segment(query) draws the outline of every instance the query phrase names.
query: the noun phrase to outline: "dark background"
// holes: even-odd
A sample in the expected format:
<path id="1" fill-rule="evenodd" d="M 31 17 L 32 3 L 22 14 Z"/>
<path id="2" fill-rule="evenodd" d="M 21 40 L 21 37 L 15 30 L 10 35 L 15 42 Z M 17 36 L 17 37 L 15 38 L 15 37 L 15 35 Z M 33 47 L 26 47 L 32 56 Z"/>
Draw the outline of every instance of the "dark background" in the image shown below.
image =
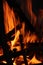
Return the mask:
<path id="1" fill-rule="evenodd" d="M 43 0 L 32 0 L 33 11 L 37 14 L 38 14 L 38 10 L 41 9 L 43 9 Z"/>
<path id="2" fill-rule="evenodd" d="M 38 14 L 38 10 L 41 9 L 43 9 L 43 0 L 32 0 L 32 9 L 35 14 Z M 29 0 L 17 0 L 18 3 L 22 6 L 23 6 L 23 7 L 27 12 L 26 8 L 27 6 L 27 1 Z"/>

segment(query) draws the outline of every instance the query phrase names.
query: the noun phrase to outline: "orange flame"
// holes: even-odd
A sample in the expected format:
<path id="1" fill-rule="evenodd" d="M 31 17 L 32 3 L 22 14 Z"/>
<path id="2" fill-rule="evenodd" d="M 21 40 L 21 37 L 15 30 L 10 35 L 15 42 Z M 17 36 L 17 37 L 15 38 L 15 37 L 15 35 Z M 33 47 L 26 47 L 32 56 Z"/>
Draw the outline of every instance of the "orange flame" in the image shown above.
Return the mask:
<path id="1" fill-rule="evenodd" d="M 42 63 L 42 62 L 36 59 L 35 54 L 32 59 L 28 61 L 28 64 L 35 64 Z"/>
<path id="2" fill-rule="evenodd" d="M 11 9 L 7 2 L 4 2 L 3 4 L 4 16 L 4 21 L 5 29 L 5 33 L 7 33 L 13 29 L 14 27 L 15 29 L 15 33 L 14 34 L 15 36 L 13 40 L 9 42 L 11 42 L 11 50 L 15 49 L 14 48 L 18 49 L 18 52 L 21 48 L 19 44 L 19 46 L 14 46 L 18 43 L 19 37 L 19 35 L 22 34 L 23 36 L 23 40 L 24 44 L 28 43 L 28 42 L 32 43 L 33 41 L 33 43 L 38 39 L 36 35 L 36 34 L 33 33 L 33 34 L 29 31 L 30 32 L 25 32 L 25 23 L 24 22 L 20 24 L 19 16 L 17 21 L 17 18 L 16 20 L 15 14 L 12 7 Z M 34 54 L 34 57 L 30 60 L 28 61 L 29 65 L 30 63 L 34 64 L 39 63 L 41 63 L 41 61 L 38 61 L 35 56 Z M 33 18 L 31 19 L 34 19 L 34 23 L 36 20 L 36 16 L 33 14 L 31 8 L 32 10 L 32 6 L 30 1 L 30 5 L 27 6 L 29 6 L 28 9 L 30 6 L 30 10 L 29 13 L 32 14 Z M 17 24 L 22 25 L 21 29 L 20 30 L 16 30 L 16 26 L 19 25 Z M 13 65 L 16 65 L 16 62 L 14 61 Z M 21 56 L 20 59 L 21 61 Z M 20 42 L 19 43 L 20 45 Z M 3 52 L 3 51 L 2 50 L 2 52 Z M 35 62 L 36 62 L 37 63 L 35 63 Z"/>
<path id="3" fill-rule="evenodd" d="M 5 31 L 7 33 L 13 29 L 14 27 L 14 23 L 13 23 L 15 20 L 13 10 L 12 8 L 11 10 L 7 2 L 4 2 L 3 5 L 4 15 L 4 19 Z"/>
<path id="4" fill-rule="evenodd" d="M 28 13 L 31 19 L 31 23 L 34 27 L 36 24 L 36 20 L 37 18 L 35 14 L 33 13 L 32 8 L 32 0 L 27 0 L 27 5 Z"/>
<path id="5" fill-rule="evenodd" d="M 13 12 L 13 8 L 10 8 L 10 7 L 6 1 L 4 2 L 3 3 L 4 16 L 4 19 L 5 31 L 7 33 L 17 26 L 19 22 L 20 21 L 17 22 L 14 11 Z M 19 21 L 19 18 L 18 19 Z"/>
<path id="6" fill-rule="evenodd" d="M 15 45 L 19 38 L 20 33 L 19 29 L 15 35 L 15 36 L 14 40 L 11 41 L 12 45 L 11 43 L 11 48 L 12 50 L 14 45 Z"/>
<path id="7" fill-rule="evenodd" d="M 24 43 L 25 43 L 28 42 L 26 43 L 30 42 L 34 42 L 37 38 L 38 37 L 34 34 L 33 33 L 30 37 L 30 31 L 27 35 L 27 32 L 25 35 L 25 23 L 23 22 L 22 24 L 18 24 L 20 23 L 19 17 L 18 20 L 16 19 L 15 14 L 12 7 L 12 10 L 6 1 L 5 3 L 4 1 L 3 5 L 4 13 L 4 18 L 5 30 L 6 34 L 7 33 L 13 29 L 14 27 L 15 29 L 15 34 L 14 32 L 15 36 L 14 40 L 11 41 L 11 47 L 13 47 L 18 40 L 19 39 L 19 35 L 22 34 L 23 35 Z M 21 29 L 16 32 L 16 28 L 17 24 L 22 25 Z M 31 6 L 30 8 L 31 11 Z M 31 3 L 29 4 L 31 5 Z M 17 21 L 18 21 L 18 22 L 17 23 Z"/>
<path id="8" fill-rule="evenodd" d="M 3 50 L 0 46 L 0 56 L 4 55 L 3 54 Z"/>
<path id="9" fill-rule="evenodd" d="M 31 42 L 36 43 L 34 42 L 38 39 L 36 35 L 35 34 L 31 34 L 29 30 L 29 34 L 28 32 L 24 39 L 25 44 L 26 42 L 29 43 L 27 42 L 33 43 Z"/>
<path id="10" fill-rule="evenodd" d="M 14 61 L 13 65 L 17 65 Z"/>
<path id="11" fill-rule="evenodd" d="M 10 48 L 13 48 L 14 45 L 18 40 L 20 32 L 18 30 L 16 34 L 16 27 L 19 23 L 19 17 L 18 19 L 18 23 L 15 17 L 15 15 L 12 7 L 12 10 L 6 1 L 4 3 L 3 1 L 3 5 L 4 15 L 4 21 L 5 29 L 5 33 L 7 33 L 13 29 L 14 27 L 15 29 L 15 34 L 14 32 L 15 36 L 15 37 L 13 41 L 11 41 L 11 45 L 12 47 Z"/>

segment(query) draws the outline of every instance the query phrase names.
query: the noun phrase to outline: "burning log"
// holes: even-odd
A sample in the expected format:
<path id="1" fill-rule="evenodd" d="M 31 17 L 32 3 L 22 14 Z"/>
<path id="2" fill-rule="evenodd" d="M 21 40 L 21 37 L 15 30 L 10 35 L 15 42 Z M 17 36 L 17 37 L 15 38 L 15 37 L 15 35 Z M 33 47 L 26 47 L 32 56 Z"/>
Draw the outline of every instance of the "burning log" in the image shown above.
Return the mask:
<path id="1" fill-rule="evenodd" d="M 14 49 L 12 52 L 10 52 L 10 57 L 15 58 L 21 55 L 25 56 L 23 55 L 23 52 L 24 52 L 24 55 L 26 53 L 26 55 L 29 55 L 30 57 L 29 58 L 30 58 L 31 56 L 30 56 L 30 51 L 32 52 L 33 51 L 33 54 L 34 54 L 34 52 L 37 54 L 37 52 L 35 52 L 35 49 L 36 49 L 36 51 L 41 48 L 40 47 L 38 48 L 39 45 L 36 44 L 35 46 L 31 47 L 32 45 L 30 47 L 24 50 L 21 51 L 18 51 L 18 52 Z M 2 58 L 0 57 L 0 59 L 4 59 L 5 58 L 6 59 L 6 56 L 3 57 Z M 31 50 L 34 47 L 34 49 L 33 50 Z M 27 50 L 27 52 L 25 52 Z M 31 47 L 31 49 L 30 48 Z M 29 51 L 30 50 L 30 51 Z"/>
<path id="2" fill-rule="evenodd" d="M 41 49 L 41 51 L 43 51 L 43 49 L 41 47 L 43 47 L 43 45 L 40 45 L 37 43 L 37 44 L 31 44 L 35 40 L 36 42 L 37 36 L 33 34 L 32 35 L 29 33 L 28 34 L 24 32 L 25 30 L 24 29 L 25 29 L 25 24 L 26 24 L 26 27 L 28 31 L 31 30 L 31 32 L 35 31 L 36 32 L 33 26 L 31 25 L 30 21 L 27 18 L 24 13 L 22 12 L 21 8 L 19 6 L 17 6 L 17 3 L 15 2 L 15 4 L 13 3 L 15 0 L 12 1 L 12 0 L 10 0 L 12 2 L 12 5 L 11 5 L 13 7 L 13 9 L 12 8 L 10 8 L 10 6 L 8 5 L 8 3 L 10 4 L 9 0 L 6 1 L 3 3 L 3 9 L 4 9 L 4 24 L 5 24 L 5 33 L 3 34 L 2 32 L 0 39 L 1 39 L 1 43 L 0 44 L 2 47 L 3 48 L 3 51 L 4 52 L 2 56 L 0 56 L 0 60 L 6 60 L 7 64 L 9 64 L 9 65 L 13 65 L 13 64 L 16 65 L 15 61 L 16 57 L 19 57 L 20 55 L 22 55 L 24 59 L 24 61 L 21 62 L 20 65 L 21 63 L 25 63 L 25 65 L 28 65 L 28 63 L 29 61 L 27 62 L 27 57 L 30 58 L 31 60 L 30 60 L 33 63 L 33 60 L 35 60 L 35 61 L 40 62 L 35 58 L 35 56 L 33 57 L 34 52 L 38 56 L 37 54 L 38 54 L 39 51 L 39 47 Z M 21 48 L 21 50 L 17 51 L 17 49 L 13 48 L 14 47 L 17 46 L 17 43 L 19 43 L 20 48 L 18 47 L 19 50 Z M 9 44 L 7 44 L 9 42 L 11 43 L 11 46 L 13 50 L 11 50 L 11 48 L 9 48 Z M 26 38 L 27 39 L 26 42 L 24 43 L 25 39 L 24 39 L 25 37 L 28 36 L 28 38 Z M 17 12 L 18 17 L 15 17 L 16 14 Z M 24 44 L 26 46 L 26 48 L 24 48 Z M 6 24 L 5 23 L 8 23 L 8 25 Z M 31 42 L 30 44 L 29 41 Z M 27 34 L 26 36 L 25 34 Z M 31 36 L 30 38 L 29 36 Z M 13 63 L 14 60 L 14 63 Z M 31 62 L 30 65 L 31 65 Z M 5 17 L 5 16 L 7 16 Z M 19 18 L 21 18 L 19 19 Z M 31 28 L 33 28 L 31 29 Z M 24 36 L 22 37 L 22 36 Z M 26 45 L 25 44 L 26 43 Z M 40 46 L 42 46 L 40 47 Z M 13 58 L 15 58 L 13 59 Z M 19 60 L 17 59 L 17 60 Z M 20 61 L 22 61 L 20 60 Z M 5 61 L 4 62 L 5 63 Z M 8 2 L 8 3 L 7 2 Z M 18 19 L 17 18 L 18 18 Z M 17 20 L 16 20 L 17 19 Z M 2 21 L 1 21 L 2 22 Z M 24 21 L 24 22 L 23 22 Z M 3 24 L 3 23 L 2 23 Z M 24 24 L 25 23 L 25 24 Z M 7 25 L 7 26 L 6 25 Z M 19 26 L 20 25 L 20 26 Z M 3 32 L 4 32 L 4 31 Z M 27 32 L 27 31 L 26 31 Z M 35 42 L 34 42 L 35 43 Z M 32 58 L 33 57 L 33 58 Z M 41 59 L 42 60 L 42 59 Z M 19 62 L 19 61 L 18 61 Z M 40 61 L 41 62 L 41 61 Z M 43 61 L 42 61 L 43 62 Z M 0 64 L 1 64 L 1 63 Z"/>
<path id="3" fill-rule="evenodd" d="M 23 38 L 21 34 L 20 37 L 20 39 L 21 49 L 22 51 L 24 47 L 23 42 Z M 28 65 L 26 58 L 26 54 L 27 53 L 23 52 L 23 56 L 25 64 L 26 65 Z"/>

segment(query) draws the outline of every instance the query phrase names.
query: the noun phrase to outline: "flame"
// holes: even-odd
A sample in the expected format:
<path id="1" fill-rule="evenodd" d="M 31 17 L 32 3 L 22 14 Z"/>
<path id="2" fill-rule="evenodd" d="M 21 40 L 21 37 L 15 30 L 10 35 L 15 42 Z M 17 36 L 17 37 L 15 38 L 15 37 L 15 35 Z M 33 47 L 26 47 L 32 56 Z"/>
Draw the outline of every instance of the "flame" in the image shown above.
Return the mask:
<path id="1" fill-rule="evenodd" d="M 0 56 L 4 55 L 3 54 L 3 50 L 4 49 L 0 48 Z"/>
<path id="2" fill-rule="evenodd" d="M 34 26 L 36 26 L 36 22 L 37 18 L 35 14 L 33 13 L 32 8 L 32 0 L 27 0 L 27 5 L 28 13 L 31 19 L 31 24 Z"/>
<path id="3" fill-rule="evenodd" d="M 2 63 L 7 64 L 7 62 L 3 60 Z"/>
<path id="4" fill-rule="evenodd" d="M 13 65 L 17 65 L 15 60 L 14 59 L 13 57 L 12 60 L 13 62 L 14 60 Z"/>
<path id="5" fill-rule="evenodd" d="M 27 59 L 28 65 L 32 64 L 36 64 L 43 63 L 41 61 L 37 60 L 35 54 L 31 60 L 29 59 Z M 13 63 L 17 65 L 17 64 L 20 65 L 18 64 L 25 65 L 25 63 L 21 64 L 22 61 L 24 61 L 22 54 L 21 56 L 17 57 Z"/>
<path id="6" fill-rule="evenodd" d="M 28 60 L 28 64 L 35 64 L 42 63 L 42 62 L 36 59 L 35 54 L 31 60 Z"/>
<path id="7" fill-rule="evenodd" d="M 20 25 L 19 17 L 18 20 L 16 19 L 15 14 L 12 7 L 11 9 L 10 7 L 6 1 L 4 1 L 3 4 L 4 16 L 4 23 L 5 29 L 5 33 L 9 33 L 9 31 L 11 31 L 14 27 L 15 29 L 15 34 L 14 32 L 15 37 L 14 40 L 11 41 L 11 45 L 10 44 L 10 42 L 8 42 L 9 44 L 7 45 L 10 45 L 12 50 L 13 48 L 13 47 L 18 40 L 19 38 L 19 33 L 20 35 L 19 29 L 16 33 L 16 27 L 19 23 Z"/>
<path id="8" fill-rule="evenodd" d="M 18 58 L 18 61 L 23 61 L 23 56 L 21 54 Z"/>
<path id="9" fill-rule="evenodd" d="M 34 34 L 32 36 L 31 34 L 31 39 L 30 43 L 32 43 L 33 41 L 33 43 L 37 40 L 37 36 Z"/>
<path id="10" fill-rule="evenodd" d="M 5 25 L 5 33 L 7 33 L 12 30 L 13 28 L 15 28 L 15 32 L 14 35 L 15 35 L 15 37 L 14 40 L 11 41 L 11 49 L 13 49 L 14 48 L 14 46 L 17 42 L 19 38 L 19 36 L 21 34 L 23 35 L 23 40 L 24 40 L 24 43 L 33 42 L 37 39 L 37 36 L 35 34 L 30 35 L 30 31 L 25 34 L 25 23 L 24 22 L 20 24 L 20 20 L 18 16 L 18 20 L 16 19 L 14 11 L 13 11 L 13 8 L 10 8 L 10 7 L 6 1 L 3 3 L 3 10 L 4 10 L 4 25 Z M 19 24 L 19 25 L 22 25 L 21 29 L 20 30 L 16 30 L 16 27 Z M 31 11 L 32 6 L 31 6 L 31 2 L 30 2 L 30 5 L 28 5 L 30 7 L 30 11 Z M 30 12 L 31 13 L 31 12 Z"/>
<path id="11" fill-rule="evenodd" d="M 23 21 L 22 25 L 21 30 L 20 30 L 22 35 L 23 35 L 24 38 L 25 32 L 25 23 Z"/>
<path id="12" fill-rule="evenodd" d="M 13 41 L 11 41 L 12 45 L 11 43 L 11 49 L 13 49 L 13 47 L 18 40 L 19 39 L 20 31 L 18 30 L 15 35 L 15 37 Z"/>
<path id="13" fill-rule="evenodd" d="M 4 21 L 5 29 L 5 33 L 7 33 L 17 26 L 19 23 L 19 17 L 18 19 L 18 23 L 16 17 L 15 18 L 15 14 L 12 7 L 11 9 L 10 7 L 6 1 L 4 1 L 3 4 L 4 16 Z"/>
<path id="14" fill-rule="evenodd" d="M 23 65 L 20 63 L 24 61 L 23 56 L 24 55 L 21 55 L 16 58 L 15 59 L 13 63 L 15 64 L 16 62 L 16 65 Z"/>
<path id="15" fill-rule="evenodd" d="M 6 1 L 3 3 L 3 10 L 4 10 L 4 25 L 5 25 L 5 33 L 7 33 L 12 30 L 13 28 L 15 28 L 15 32 L 14 35 L 15 36 L 14 39 L 12 41 L 10 41 L 11 42 L 11 50 L 13 50 L 15 47 L 19 52 L 21 48 L 20 45 L 19 46 L 15 46 L 18 43 L 20 44 L 20 42 L 17 41 L 19 40 L 19 36 L 21 34 L 23 35 L 23 42 L 24 42 L 24 44 L 25 44 L 29 42 L 32 43 L 33 42 L 34 43 L 36 40 L 38 40 L 38 39 L 35 33 L 32 34 L 30 31 L 29 32 L 25 32 L 25 23 L 24 22 L 20 24 L 20 21 L 18 16 L 18 20 L 16 19 L 14 11 L 13 11 L 13 8 L 10 8 L 10 7 Z M 41 63 L 42 62 L 36 59 L 35 54 L 34 57 L 31 60 L 28 61 L 29 64 L 32 63 L 32 64 Z M 33 17 L 32 19 L 34 19 L 34 25 L 35 25 L 36 17 L 32 11 L 31 8 L 32 9 L 32 6 L 30 1 L 30 5 L 28 4 L 29 7 L 28 8 L 30 8 L 30 10 L 29 13 L 31 13 L 29 15 L 31 15 L 32 14 Z M 22 25 L 22 26 L 20 30 L 16 30 L 16 26 L 19 24 L 19 25 Z M 19 57 L 20 59 L 19 59 L 21 61 L 21 60 L 24 60 L 22 59 L 22 56 Z M 13 65 L 16 65 L 16 62 L 14 60 Z M 0 52 L 0 55 L 1 55 L 1 52 L 4 52 L 2 51 Z M 5 61 L 2 62 L 7 63 Z M 9 42 L 8 42 L 9 43 Z M 10 45 L 10 44 L 9 44 Z M 3 54 L 3 53 L 2 53 Z M 13 59 L 12 59 L 13 60 Z M 25 65 L 25 64 L 24 65 Z"/>
<path id="16" fill-rule="evenodd" d="M 31 34 L 29 30 L 29 34 L 28 32 L 24 39 L 24 42 L 26 43 L 30 42 L 31 44 L 33 42 L 34 44 L 36 40 L 38 40 L 37 36 L 35 34 Z"/>
<path id="17" fill-rule="evenodd" d="M 14 61 L 13 64 L 13 65 L 17 65 Z"/>
<path id="18" fill-rule="evenodd" d="M 13 10 L 12 8 L 11 10 L 7 2 L 4 2 L 3 5 L 4 15 L 4 19 L 5 31 L 7 33 L 13 29 L 14 27 L 14 23 L 13 23 L 15 20 Z"/>

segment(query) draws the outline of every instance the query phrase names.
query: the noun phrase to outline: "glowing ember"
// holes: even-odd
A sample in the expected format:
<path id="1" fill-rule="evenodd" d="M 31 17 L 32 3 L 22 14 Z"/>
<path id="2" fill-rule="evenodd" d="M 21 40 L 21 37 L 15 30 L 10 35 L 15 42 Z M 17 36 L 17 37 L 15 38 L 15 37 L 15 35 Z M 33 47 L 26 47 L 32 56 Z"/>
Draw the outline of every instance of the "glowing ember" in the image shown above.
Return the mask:
<path id="1" fill-rule="evenodd" d="M 14 63 L 13 61 L 13 65 L 16 65 L 15 61 Z"/>
<path id="2" fill-rule="evenodd" d="M 18 58 L 18 61 L 23 61 L 23 56 L 21 54 Z"/>
<path id="3" fill-rule="evenodd" d="M 7 64 L 7 62 L 6 61 L 2 61 L 2 63 Z"/>
<path id="4" fill-rule="evenodd" d="M 22 55 L 18 56 L 16 59 L 15 57 L 14 63 L 16 63 L 18 65 L 22 65 L 22 62 L 24 62 L 23 56 Z"/>
<path id="5" fill-rule="evenodd" d="M 0 48 L 0 56 L 4 55 L 3 54 L 3 50 L 4 49 Z"/>
<path id="6" fill-rule="evenodd" d="M 10 31 L 14 28 L 15 28 L 15 32 L 12 36 L 14 35 L 15 36 L 13 40 L 9 42 L 8 41 L 8 45 L 12 46 L 10 48 L 13 52 L 13 48 L 14 50 L 16 48 L 18 52 L 19 50 L 20 52 L 21 48 L 19 40 L 19 35 L 22 34 L 23 36 L 23 40 L 25 47 L 23 48 L 26 48 L 26 45 L 25 44 L 30 42 L 31 44 L 33 42 L 34 44 L 37 39 L 37 43 L 38 41 L 39 43 L 38 38 L 34 32 L 33 34 L 29 31 L 30 32 L 25 32 L 25 23 L 24 22 L 20 24 L 19 16 L 17 21 L 15 15 L 15 14 L 12 7 L 11 9 L 7 2 L 3 2 L 3 6 L 4 14 L 4 21 L 5 29 L 5 33 L 9 33 L 9 31 Z M 31 20 L 34 20 L 34 26 L 36 23 L 36 17 L 32 11 L 32 3 L 30 2 L 29 1 L 28 8 L 30 11 L 29 10 L 29 15 L 31 15 Z M 37 60 L 35 56 L 35 54 L 31 60 L 29 58 L 28 60 L 28 64 L 32 64 L 41 63 L 41 61 Z M 18 56 L 16 60 L 22 62 L 20 61 L 25 61 L 23 60 L 23 56 L 19 56 L 19 58 Z M 17 30 L 16 27 L 18 24 L 21 25 L 22 25 L 20 30 Z M 0 56 L 3 55 L 3 52 L 1 48 L 0 55 Z M 15 61 L 14 60 L 13 65 L 17 65 Z M 1 61 L 6 64 L 8 62 L 5 61 Z M 16 46 L 17 43 L 19 43 L 19 46 Z M 14 59 L 15 58 L 12 58 L 12 62 Z M 21 64 L 24 65 L 26 64 Z M 31 23 L 32 23 L 32 22 L 31 21 Z M 43 40 L 43 39 L 42 38 L 42 40 Z M 11 44 L 10 45 L 10 43 L 11 43 Z M 28 56 L 27 55 L 27 57 L 28 57 Z M 18 65 L 19 65 L 19 64 L 18 63 Z"/>

